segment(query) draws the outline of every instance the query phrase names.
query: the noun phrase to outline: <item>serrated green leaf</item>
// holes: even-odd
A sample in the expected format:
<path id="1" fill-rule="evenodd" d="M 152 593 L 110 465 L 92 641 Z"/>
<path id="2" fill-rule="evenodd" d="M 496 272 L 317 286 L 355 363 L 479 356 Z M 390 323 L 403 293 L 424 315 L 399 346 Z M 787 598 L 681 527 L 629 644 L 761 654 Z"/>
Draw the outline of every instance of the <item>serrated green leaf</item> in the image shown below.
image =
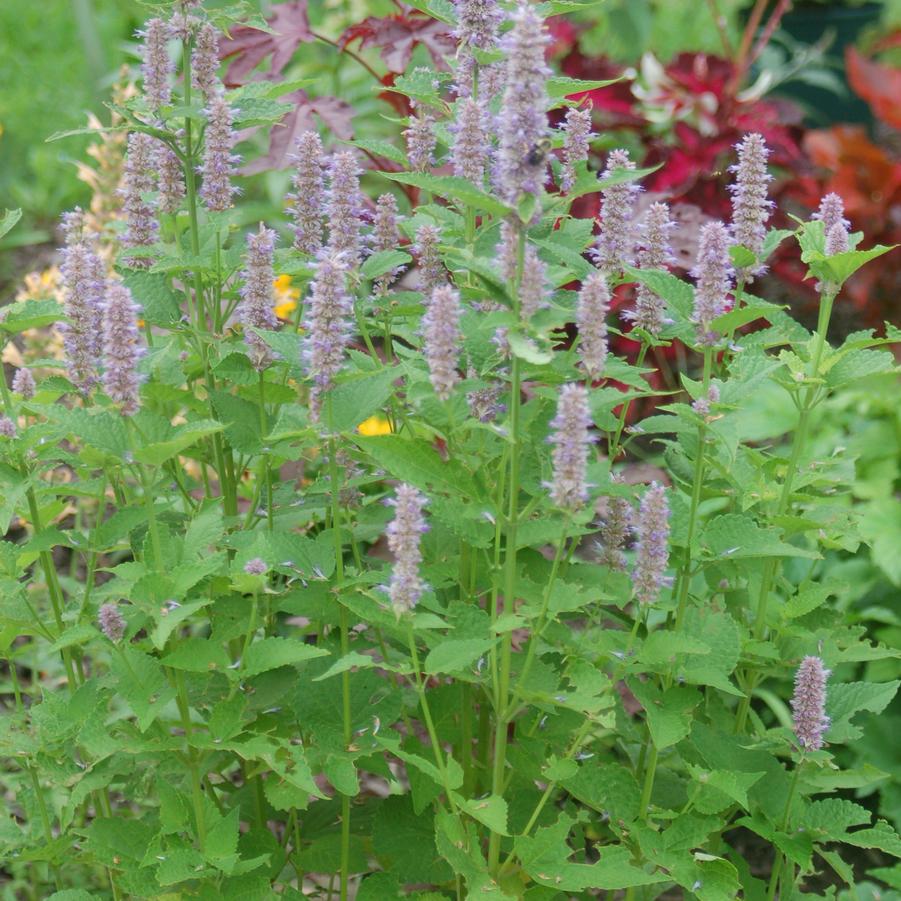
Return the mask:
<path id="1" fill-rule="evenodd" d="M 26 300 L 13 303 L 0 309 L 0 330 L 9 334 L 16 334 L 31 329 L 42 328 L 62 320 L 65 316 L 62 306 L 53 300 L 45 299 L 43 300 Z"/>
<path id="2" fill-rule="evenodd" d="M 11 210 L 5 209 L 0 219 L 0 240 L 20 221 L 22 214 L 22 209 L 17 209 Z"/>
<path id="3" fill-rule="evenodd" d="M 792 545 L 782 541 L 776 530 L 760 526 L 750 516 L 739 514 L 723 514 L 709 521 L 704 531 L 703 539 L 714 554 L 724 559 L 741 559 L 779 556 L 818 559 L 821 555 L 814 551 Z"/>
<path id="4" fill-rule="evenodd" d="M 441 197 L 459 201 L 465 205 L 498 216 L 507 216 L 511 209 L 493 196 L 481 190 L 465 179 L 454 176 L 438 176 L 421 173 L 404 172 L 398 173 L 381 172 L 383 176 L 393 181 L 411 185 L 431 192 Z"/>
<path id="5" fill-rule="evenodd" d="M 368 257 L 361 267 L 360 272 L 365 278 L 372 279 L 405 266 L 412 260 L 411 256 L 404 252 L 396 250 L 384 250 L 376 253 Z"/>
<path id="6" fill-rule="evenodd" d="M 223 425 L 213 420 L 201 420 L 184 424 L 173 428 L 172 436 L 163 441 L 153 442 L 135 449 L 134 458 L 140 462 L 155 466 L 160 466 L 165 462 L 210 435 L 223 430 Z"/>
<path id="7" fill-rule="evenodd" d="M 630 688 L 645 711 L 650 733 L 655 746 L 659 750 L 672 746 L 688 735 L 691 729 L 691 719 L 689 714 L 702 700 L 701 694 L 695 689 L 684 686 L 670 688 L 663 692 L 650 681 L 644 683 L 631 677 L 628 682 Z"/>
<path id="8" fill-rule="evenodd" d="M 241 673 L 247 678 L 284 666 L 290 666 L 323 656 L 328 656 L 329 652 L 324 649 L 309 645 L 301 641 L 277 637 L 269 637 L 252 643 L 242 661 Z"/>
<path id="9" fill-rule="evenodd" d="M 431 676 L 440 673 L 452 674 L 471 669 L 474 663 L 496 644 L 496 639 L 446 639 L 429 652 L 424 662 L 424 671 Z"/>

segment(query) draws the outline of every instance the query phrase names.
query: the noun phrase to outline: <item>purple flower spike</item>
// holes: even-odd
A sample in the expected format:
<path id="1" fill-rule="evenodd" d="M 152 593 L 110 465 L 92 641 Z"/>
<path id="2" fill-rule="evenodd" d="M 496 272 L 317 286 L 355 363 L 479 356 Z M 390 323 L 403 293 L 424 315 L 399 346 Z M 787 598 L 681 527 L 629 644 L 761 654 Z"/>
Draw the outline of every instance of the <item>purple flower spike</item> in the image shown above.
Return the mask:
<path id="1" fill-rule="evenodd" d="M 424 172 L 434 164 L 433 156 L 437 141 L 434 128 L 435 122 L 431 115 L 419 113 L 410 117 L 408 128 L 403 131 L 406 144 L 408 161 L 412 170 L 416 172 Z"/>
<path id="2" fill-rule="evenodd" d="M 497 31 L 504 14 L 496 0 L 455 0 L 457 15 L 457 26 L 454 33 L 461 44 L 488 50 L 494 47 L 497 40 Z"/>
<path id="3" fill-rule="evenodd" d="M 146 194 L 154 191 L 156 187 L 157 153 L 158 141 L 145 133 L 133 133 L 128 136 L 127 145 L 128 149 L 124 167 L 122 187 L 123 205 L 127 227 L 122 240 L 125 247 L 132 248 L 147 246 L 155 243 L 158 231 L 158 224 L 154 210 L 145 198 Z M 147 269 L 153 262 L 148 258 L 130 258 L 130 265 Z"/>
<path id="4" fill-rule="evenodd" d="M 96 366 L 102 347 L 102 320 L 106 289 L 106 271 L 93 243 L 83 235 L 83 213 L 78 209 L 63 216 L 66 245 L 62 252 L 61 272 L 64 291 L 64 305 L 67 321 L 62 328 L 70 381 L 81 391 L 86 394 L 97 383 Z"/>
<path id="5" fill-rule="evenodd" d="M 576 176 L 575 169 L 577 164 L 587 161 L 591 136 L 592 115 L 590 109 L 578 109 L 572 106 L 566 113 L 564 128 L 565 135 L 563 151 L 563 166 L 561 182 L 562 192 L 569 193 L 575 185 Z"/>
<path id="6" fill-rule="evenodd" d="M 807 656 L 802 661 L 796 673 L 794 693 L 791 702 L 795 733 L 804 752 L 821 750 L 824 743 L 824 735 L 831 722 L 825 712 L 826 704 L 826 685 L 830 670 L 826 669 L 821 658 L 814 656 Z"/>
<path id="7" fill-rule="evenodd" d="M 317 266 L 316 277 L 311 287 L 309 316 L 305 326 L 307 336 L 305 340 L 304 351 L 308 372 L 314 383 L 310 393 L 310 415 L 314 422 L 319 420 L 323 394 L 332 387 L 335 377 L 344 365 L 345 349 L 350 337 L 350 324 L 353 314 L 353 303 L 346 290 L 346 264 L 342 257 L 330 253 L 327 249 L 321 253 Z"/>
<path id="8" fill-rule="evenodd" d="M 547 305 L 547 282 L 546 266 L 539 256 L 536 249 L 531 245 L 527 245 L 524 253 L 523 270 L 519 288 L 520 318 L 527 323 L 537 311 Z"/>
<path id="9" fill-rule="evenodd" d="M 122 415 L 131 416 L 138 412 L 140 405 L 139 389 L 141 380 L 137 370 L 138 363 L 145 353 L 140 343 L 138 323 L 139 307 L 134 303 L 129 289 L 120 282 L 111 282 L 107 288 L 104 315 L 104 367 L 103 382 L 104 390 L 111 400 L 120 405 Z"/>
<path id="10" fill-rule="evenodd" d="M 669 234 L 674 225 L 670 217 L 669 207 L 663 203 L 652 203 L 647 211 L 644 223 L 644 231 L 637 256 L 638 265 L 642 269 L 665 269 L 672 261 L 673 257 L 670 245 Z M 633 319 L 635 326 L 643 329 L 653 336 L 659 335 L 664 325 L 665 301 L 644 284 L 639 284 L 636 295 L 636 307 Z"/>
<path id="11" fill-rule="evenodd" d="M 248 236 L 244 270 L 242 274 L 244 284 L 241 290 L 242 300 L 239 309 L 239 317 L 244 329 L 244 338 L 254 368 L 261 371 L 268 367 L 273 359 L 273 354 L 267 343 L 251 329 L 276 330 L 277 320 L 274 311 L 274 274 L 273 261 L 276 233 L 260 224 L 259 231 Z"/>
<path id="12" fill-rule="evenodd" d="M 825 255 L 830 256 L 849 251 L 850 247 L 850 237 L 848 231 L 845 227 L 842 222 L 836 222 L 830 229 L 826 235 L 825 246 Z"/>
<path id="13" fill-rule="evenodd" d="M 732 236 L 734 242 L 748 249 L 757 257 L 761 255 L 766 234 L 766 223 L 770 216 L 773 203 L 768 198 L 768 186 L 772 179 L 767 170 L 767 158 L 770 152 L 760 134 L 750 133 L 737 145 L 738 163 L 729 169 L 735 173 L 735 182 L 730 188 L 733 209 Z M 761 264 L 739 270 L 739 276 L 746 281 L 752 281 L 754 276 L 760 274 L 765 270 Z"/>
<path id="14" fill-rule="evenodd" d="M 0 416 L 0 437 L 4 437 L 10 439 L 14 439 L 17 435 L 17 427 L 15 422 L 7 416 Z"/>
<path id="15" fill-rule="evenodd" d="M 446 283 L 446 273 L 439 254 L 439 245 L 441 236 L 438 227 L 428 224 L 424 224 L 417 229 L 414 249 L 416 253 L 421 285 L 420 289 L 429 296 L 435 288 Z"/>
<path id="16" fill-rule="evenodd" d="M 386 531 L 389 549 L 395 557 L 389 588 L 389 593 L 393 609 L 398 616 L 413 609 L 418 602 L 426 587 L 420 572 L 422 560 L 421 537 L 428 529 L 423 512 L 427 499 L 414 488 L 404 482 L 397 486 L 395 499 L 388 502 L 395 508 L 395 517 L 388 525 Z"/>
<path id="17" fill-rule="evenodd" d="M 511 220 L 504 220 L 500 227 L 500 242 L 497 248 L 497 253 L 501 266 L 501 272 L 504 279 L 509 285 L 513 284 L 517 276 L 519 232 L 517 227 Z"/>
<path id="18" fill-rule="evenodd" d="M 455 139 L 452 152 L 453 159 L 454 175 L 468 180 L 478 187 L 483 185 L 489 150 L 484 106 L 473 98 L 465 98 L 458 101 L 456 108 L 457 119 L 452 128 Z"/>
<path id="19" fill-rule="evenodd" d="M 626 558 L 623 551 L 630 533 L 633 515 L 633 510 L 628 500 L 620 497 L 610 497 L 604 499 L 606 508 L 602 526 L 600 547 L 601 551 L 600 563 L 618 572 L 626 572 Z"/>
<path id="20" fill-rule="evenodd" d="M 109 603 L 101 606 L 98 612 L 98 622 L 101 629 L 108 639 L 116 643 L 123 639 L 126 629 L 126 623 L 120 612 L 116 604 Z"/>
<path id="21" fill-rule="evenodd" d="M 589 446 L 593 442 L 590 434 L 591 418 L 588 405 L 588 392 L 584 385 L 577 383 L 567 383 L 560 391 L 556 415 L 550 424 L 553 430 L 549 440 L 554 446 L 553 455 L 553 478 L 550 495 L 554 504 L 563 509 L 574 510 L 583 506 L 588 500 L 587 466 Z"/>
<path id="22" fill-rule="evenodd" d="M 719 388 L 715 385 L 710 385 L 706 394 L 699 397 L 692 403 L 692 409 L 700 415 L 706 417 L 710 415 L 712 406 L 719 402 L 720 398 Z"/>
<path id="23" fill-rule="evenodd" d="M 167 144 L 157 141 L 157 166 L 159 179 L 158 192 L 158 204 L 160 212 L 172 215 L 177 213 L 185 196 L 186 190 L 182 166 L 176 154 Z"/>
<path id="24" fill-rule="evenodd" d="M 249 575 L 263 575 L 268 572 L 269 568 L 267 563 L 261 558 L 257 557 L 248 561 L 243 568 L 244 572 Z"/>
<path id="25" fill-rule="evenodd" d="M 579 293 L 576 317 L 576 323 L 579 336 L 579 354 L 583 367 L 590 378 L 596 378 L 603 373 L 608 353 L 607 318 L 610 300 L 610 296 L 606 278 L 602 272 L 594 272 L 586 279 Z"/>
<path id="26" fill-rule="evenodd" d="M 429 367 L 431 384 L 440 400 L 448 401 L 460 379 L 457 371 L 461 340 L 459 323 L 462 311 L 459 294 L 446 284 L 434 289 L 425 314 L 422 318 L 422 332 L 424 343 L 424 354 Z"/>
<path id="27" fill-rule="evenodd" d="M 153 18 L 147 22 L 144 30 L 137 33 L 144 39 L 142 74 L 145 97 L 151 109 L 156 110 L 171 103 L 171 86 L 170 81 L 174 68 L 168 53 L 167 44 L 171 33 L 168 23 L 158 18 Z"/>
<path id="28" fill-rule="evenodd" d="M 316 132 L 306 131 L 297 139 L 295 154 L 291 158 L 296 167 L 292 179 L 293 192 L 287 195 L 294 232 L 294 248 L 309 255 L 318 253 L 322 245 L 322 237 L 325 221 L 325 161 L 321 139 Z"/>
<path id="29" fill-rule="evenodd" d="M 33 398 L 36 392 L 36 386 L 34 378 L 30 370 L 24 367 L 16 370 L 12 382 L 12 390 L 21 396 L 23 400 L 29 400 Z"/>
<path id="30" fill-rule="evenodd" d="M 220 91 L 222 86 L 218 76 L 219 60 L 219 31 L 209 22 L 205 22 L 200 28 L 197 34 L 192 55 L 192 78 L 194 86 L 199 90 L 207 104 Z"/>
<path id="31" fill-rule="evenodd" d="M 601 223 L 595 251 L 596 263 L 601 270 L 610 273 L 620 273 L 626 265 L 631 264 L 634 244 L 634 224 L 636 200 L 641 188 L 633 182 L 627 182 L 601 189 L 600 217 Z M 601 179 L 608 178 L 624 169 L 633 171 L 636 167 L 626 149 L 611 150 Z"/>
<path id="32" fill-rule="evenodd" d="M 379 195 L 376 201 L 376 208 L 373 224 L 372 244 L 374 252 L 393 250 L 397 247 L 399 242 L 398 221 L 398 205 L 396 197 L 391 192 Z"/>
<path id="33" fill-rule="evenodd" d="M 713 320 L 725 312 L 729 292 L 732 286 L 732 269 L 728 250 L 730 241 L 729 231 L 722 222 L 714 221 L 704 225 L 700 233 L 698 257 L 696 266 L 692 273 L 697 281 L 694 311 L 691 320 L 697 324 L 697 341 L 702 344 L 715 344 L 719 336 L 712 331 L 710 325 Z"/>
<path id="34" fill-rule="evenodd" d="M 352 269 L 358 265 L 361 253 L 361 214 L 363 199 L 360 189 L 360 170 L 353 151 L 342 151 L 334 155 L 330 168 L 330 188 L 328 193 L 327 216 L 329 231 L 329 245 L 332 253 L 343 254 L 346 264 Z"/>
<path id="35" fill-rule="evenodd" d="M 636 556 L 632 579 L 634 588 L 634 597 L 640 604 L 649 604 L 657 600 L 669 559 L 669 512 L 666 490 L 656 483 L 652 483 L 642 499 L 639 510 L 636 532 L 637 533 Z"/>
<path id="36" fill-rule="evenodd" d="M 502 41 L 506 56 L 505 87 L 498 120 L 499 143 L 495 179 L 498 192 L 505 202 L 515 206 L 524 195 L 538 195 L 542 191 L 546 177 L 547 159 L 542 146 L 548 135 L 547 114 L 548 98 L 546 86 L 550 71 L 545 62 L 545 50 L 549 39 L 543 21 L 529 4 L 521 3 L 512 18 L 513 26 Z"/>
<path id="37" fill-rule="evenodd" d="M 209 100 L 208 105 L 204 112 L 207 118 L 207 124 L 203 157 L 201 169 L 202 181 L 199 193 L 209 211 L 222 211 L 230 208 L 237 190 L 232 184 L 232 179 L 236 173 L 236 165 L 240 158 L 232 153 L 236 140 L 236 134 L 232 126 L 234 114 L 222 93 L 215 93 Z"/>
<path id="38" fill-rule="evenodd" d="M 842 199 L 837 193 L 829 193 L 822 198 L 818 211 L 811 217 L 823 221 L 824 233 L 827 236 L 836 224 L 841 224 L 846 230 L 850 230 L 850 222 L 844 217 L 844 204 Z"/>

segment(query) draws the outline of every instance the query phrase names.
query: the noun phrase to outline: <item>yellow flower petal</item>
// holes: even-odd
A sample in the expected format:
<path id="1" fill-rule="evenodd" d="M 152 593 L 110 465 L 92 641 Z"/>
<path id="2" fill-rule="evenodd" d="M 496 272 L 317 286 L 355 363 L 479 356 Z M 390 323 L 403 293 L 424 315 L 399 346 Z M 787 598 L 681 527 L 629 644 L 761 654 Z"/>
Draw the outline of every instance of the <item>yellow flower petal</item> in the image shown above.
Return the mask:
<path id="1" fill-rule="evenodd" d="M 377 436 L 391 434 L 392 430 L 390 422 L 383 417 L 377 415 L 373 415 L 358 425 L 357 430 L 362 436 Z"/>

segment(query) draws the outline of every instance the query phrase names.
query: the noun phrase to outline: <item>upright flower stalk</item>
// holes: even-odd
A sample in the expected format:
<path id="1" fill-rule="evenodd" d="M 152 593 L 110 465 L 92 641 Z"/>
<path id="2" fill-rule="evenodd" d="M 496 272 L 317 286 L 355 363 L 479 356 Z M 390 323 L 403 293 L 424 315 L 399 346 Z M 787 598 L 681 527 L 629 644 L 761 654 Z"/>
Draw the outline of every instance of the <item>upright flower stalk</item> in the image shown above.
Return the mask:
<path id="1" fill-rule="evenodd" d="M 113 281 L 107 288 L 103 320 L 104 362 L 103 385 L 105 392 L 120 408 L 123 415 L 132 417 L 140 408 L 139 390 L 141 381 L 137 367 L 145 352 L 141 344 L 138 323 L 139 308 L 133 301 L 131 293 L 121 282 Z"/>
<path id="2" fill-rule="evenodd" d="M 583 367 L 589 378 L 596 378 L 603 373 L 608 353 L 608 334 L 606 318 L 609 310 L 610 296 L 606 278 L 602 272 L 596 272 L 587 277 L 579 293 L 576 314 L 576 324 L 579 336 L 579 356 Z"/>
<path id="3" fill-rule="evenodd" d="M 636 558 L 632 575 L 634 597 L 639 604 L 646 605 L 652 604 L 658 598 L 669 560 L 669 510 L 665 487 L 653 482 L 643 496 L 639 509 L 636 527 Z"/>
<path id="4" fill-rule="evenodd" d="M 732 270 L 729 254 L 729 231 L 722 222 L 715 221 L 705 224 L 701 229 L 697 262 L 693 272 L 696 279 L 695 304 L 692 318 L 697 326 L 697 343 L 703 346 L 711 346 L 717 343 L 721 337 L 712 329 L 712 322 L 726 311 L 729 293 L 732 287 Z"/>
<path id="5" fill-rule="evenodd" d="M 435 287 L 422 322 L 424 353 L 429 368 L 431 383 L 439 399 L 445 402 L 449 400 L 460 379 L 458 368 L 461 335 L 459 325 L 462 310 L 458 293 L 448 285 Z"/>
<path id="6" fill-rule="evenodd" d="M 292 160 L 295 166 L 292 178 L 292 192 L 287 195 L 294 236 L 294 247 L 303 253 L 314 255 L 321 249 L 325 218 L 325 164 L 322 141 L 317 133 L 308 130 L 298 138 Z"/>
<path id="7" fill-rule="evenodd" d="M 673 259 L 669 235 L 674 226 L 668 205 L 664 203 L 654 202 L 648 209 L 645 215 L 643 233 L 637 253 L 637 263 L 641 270 L 665 270 Z M 664 324 L 665 304 L 663 299 L 645 284 L 639 283 L 636 293 L 636 305 L 633 320 L 635 326 L 641 328 L 654 338 L 659 337 Z"/>
<path id="8" fill-rule="evenodd" d="M 144 93 L 148 106 L 155 111 L 171 102 L 171 83 L 174 67 L 168 53 L 167 44 L 171 34 L 171 30 L 167 22 L 157 17 L 147 21 L 145 29 L 138 33 L 144 40 L 142 70 Z"/>
<path id="9" fill-rule="evenodd" d="M 587 481 L 588 452 L 591 442 L 590 430 L 591 418 L 588 403 L 588 392 L 584 385 L 570 382 L 562 387 L 556 415 L 551 422 L 552 433 L 548 440 L 554 445 L 553 455 L 553 480 L 550 487 L 550 497 L 555 506 L 572 511 L 581 508 L 588 501 L 589 489 Z"/>
<path id="10" fill-rule="evenodd" d="M 253 329 L 276 330 L 278 323 L 274 311 L 274 277 L 273 258 L 276 236 L 274 231 L 265 227 L 260 223 L 259 231 L 248 236 L 244 270 L 242 274 L 244 283 L 241 292 L 242 301 L 239 307 L 239 317 L 244 329 L 243 337 L 253 366 L 260 372 L 269 366 L 273 359 L 272 351 L 262 337 L 255 333 Z"/>
<path id="11" fill-rule="evenodd" d="M 122 187 L 123 207 L 127 227 L 123 237 L 123 244 L 128 248 L 137 248 L 153 245 L 156 241 L 159 228 L 155 210 L 150 204 L 147 195 L 155 190 L 157 165 L 156 140 L 146 133 L 137 132 L 129 135 L 127 143 L 128 148 L 124 170 Z M 129 260 L 134 267 L 147 268 L 153 263 L 149 258 L 133 257 Z"/>
<path id="12" fill-rule="evenodd" d="M 363 201 L 359 181 L 360 171 L 353 151 L 342 151 L 334 155 L 330 168 L 330 185 L 327 197 L 327 222 L 329 230 L 329 249 L 334 254 L 341 254 L 348 267 L 352 269 L 359 263 L 361 252 L 361 215 Z"/>
<path id="13" fill-rule="evenodd" d="M 413 486 L 403 483 L 397 487 L 395 497 L 391 502 L 396 514 L 386 530 L 389 549 L 394 557 L 391 579 L 388 591 L 393 609 L 398 617 L 412 610 L 417 604 L 425 589 L 425 584 L 421 575 L 422 558 L 421 537 L 427 529 L 424 513 L 426 500 Z"/>
<path id="14" fill-rule="evenodd" d="M 564 124 L 563 168 L 560 186 L 563 193 L 569 193 L 575 185 L 576 177 L 576 166 L 580 163 L 587 161 L 591 136 L 592 115 L 590 108 L 582 108 L 571 107 L 567 111 Z"/>
<path id="15" fill-rule="evenodd" d="M 595 248 L 595 259 L 597 267 L 607 273 L 616 274 L 622 272 L 625 266 L 631 264 L 633 251 L 635 207 L 640 187 L 631 181 L 609 186 L 601 189 L 600 229 Z M 608 178 L 624 170 L 630 171 L 636 168 L 627 150 L 617 149 L 610 152 L 601 180 Z"/>
<path id="16" fill-rule="evenodd" d="M 755 276 L 761 274 L 764 268 L 760 260 L 766 235 L 766 224 L 770 216 L 773 204 L 768 197 L 768 186 L 772 179 L 767 170 L 767 159 L 769 152 L 762 136 L 756 132 L 745 136 L 736 147 L 739 162 L 730 168 L 735 174 L 735 182 L 730 187 L 733 211 L 732 224 L 732 237 L 735 242 L 753 253 L 758 262 L 750 266 L 740 267 L 738 277 L 743 284 L 752 281 Z"/>
<path id="17" fill-rule="evenodd" d="M 207 120 L 203 158 L 200 172 L 202 177 L 200 196 L 209 210 L 213 212 L 226 210 L 231 207 L 237 190 L 232 181 L 239 158 L 232 152 L 237 138 L 232 125 L 234 114 L 223 94 L 218 92 L 210 96 L 205 113 Z"/>

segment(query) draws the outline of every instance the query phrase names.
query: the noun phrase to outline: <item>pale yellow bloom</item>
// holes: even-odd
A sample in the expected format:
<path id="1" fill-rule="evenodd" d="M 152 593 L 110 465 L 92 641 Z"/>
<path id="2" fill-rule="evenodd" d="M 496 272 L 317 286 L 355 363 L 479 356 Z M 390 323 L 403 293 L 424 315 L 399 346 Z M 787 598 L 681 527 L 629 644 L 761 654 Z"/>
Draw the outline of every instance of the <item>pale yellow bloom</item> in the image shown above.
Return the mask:
<path id="1" fill-rule="evenodd" d="M 391 434 L 393 430 L 389 421 L 383 417 L 378 415 L 374 415 L 360 423 L 356 430 L 362 435 L 367 437 Z"/>
<path id="2" fill-rule="evenodd" d="M 276 315 L 282 319 L 286 319 L 297 307 L 300 296 L 300 289 L 292 287 L 292 276 L 283 273 L 277 277 L 273 283 L 276 303 L 273 308 Z"/>

